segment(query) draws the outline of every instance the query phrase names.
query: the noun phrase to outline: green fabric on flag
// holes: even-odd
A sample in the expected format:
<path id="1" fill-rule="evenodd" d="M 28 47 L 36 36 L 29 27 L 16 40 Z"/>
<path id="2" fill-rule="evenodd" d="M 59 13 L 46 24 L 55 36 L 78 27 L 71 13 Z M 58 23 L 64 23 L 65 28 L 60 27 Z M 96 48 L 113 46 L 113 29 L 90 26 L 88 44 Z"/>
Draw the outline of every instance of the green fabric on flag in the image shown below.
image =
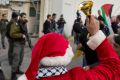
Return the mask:
<path id="1" fill-rule="evenodd" d="M 108 25 L 105 13 L 103 8 L 101 8 L 102 14 L 103 17 L 105 21 L 104 20 L 105 25 L 107 25 L 108 27 Z"/>

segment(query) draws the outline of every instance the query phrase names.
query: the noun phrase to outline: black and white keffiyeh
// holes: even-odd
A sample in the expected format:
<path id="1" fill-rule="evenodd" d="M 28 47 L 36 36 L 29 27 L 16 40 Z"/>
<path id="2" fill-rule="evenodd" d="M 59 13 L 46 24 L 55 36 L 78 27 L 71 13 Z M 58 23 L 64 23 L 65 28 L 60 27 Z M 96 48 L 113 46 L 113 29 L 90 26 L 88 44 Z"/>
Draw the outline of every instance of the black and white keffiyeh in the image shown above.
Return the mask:
<path id="1" fill-rule="evenodd" d="M 65 67 L 61 66 L 62 67 L 51 67 L 43 68 L 39 68 L 39 70 L 38 70 L 36 78 L 39 79 L 43 77 L 55 76 L 59 75 L 64 74 L 68 71 L 67 70 Z"/>

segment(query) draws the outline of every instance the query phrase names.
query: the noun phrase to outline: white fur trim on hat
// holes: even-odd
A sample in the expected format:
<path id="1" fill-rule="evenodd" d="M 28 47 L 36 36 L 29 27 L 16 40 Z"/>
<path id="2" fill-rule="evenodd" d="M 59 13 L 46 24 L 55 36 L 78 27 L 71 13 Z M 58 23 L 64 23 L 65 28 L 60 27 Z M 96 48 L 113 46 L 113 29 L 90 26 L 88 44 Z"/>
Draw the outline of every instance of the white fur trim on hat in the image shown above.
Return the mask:
<path id="1" fill-rule="evenodd" d="M 88 42 L 87 43 L 89 47 L 93 50 L 94 50 L 104 41 L 106 37 L 102 31 L 100 29 L 95 35 L 91 36 Z"/>
<path id="2" fill-rule="evenodd" d="M 25 74 L 21 76 L 16 80 L 28 80 Z"/>
<path id="3" fill-rule="evenodd" d="M 44 57 L 41 61 L 41 64 L 45 66 L 59 66 L 63 65 L 64 66 L 68 65 L 71 61 L 74 55 L 72 49 L 70 45 L 69 45 L 67 49 L 66 48 L 66 52 L 64 56 L 48 57 Z"/>

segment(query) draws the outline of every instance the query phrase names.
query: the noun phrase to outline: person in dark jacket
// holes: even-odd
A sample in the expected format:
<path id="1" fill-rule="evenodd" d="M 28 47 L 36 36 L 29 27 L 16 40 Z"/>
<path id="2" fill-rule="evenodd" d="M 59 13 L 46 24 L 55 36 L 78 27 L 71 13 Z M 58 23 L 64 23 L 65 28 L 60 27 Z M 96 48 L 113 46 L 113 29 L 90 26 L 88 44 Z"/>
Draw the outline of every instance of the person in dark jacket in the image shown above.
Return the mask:
<path id="1" fill-rule="evenodd" d="M 0 29 L 1 37 L 1 41 L 3 49 L 7 48 L 5 46 L 5 37 L 7 25 L 8 24 L 7 15 L 6 14 L 2 14 L 2 19 L 0 21 Z"/>
<path id="2" fill-rule="evenodd" d="M 54 32 L 55 32 L 57 27 L 57 23 L 55 19 L 56 19 L 56 13 L 54 13 L 52 14 L 51 25 L 52 23 L 51 27 L 51 31 Z"/>
<path id="3" fill-rule="evenodd" d="M 79 40 L 79 36 L 80 36 L 82 31 L 83 25 L 82 21 L 80 17 L 76 17 L 78 18 L 74 21 L 72 32 L 73 37 L 74 35 L 74 43 L 78 45 L 80 43 Z"/>
<path id="4" fill-rule="evenodd" d="M 117 27 L 118 25 L 117 33 L 120 34 L 120 15 L 117 15 Z"/>
<path id="5" fill-rule="evenodd" d="M 60 18 L 57 23 L 58 25 L 58 29 L 60 34 L 63 34 L 64 26 L 66 23 L 66 22 L 63 17 L 63 15 L 61 15 Z"/>
<path id="6" fill-rule="evenodd" d="M 102 11 L 98 10 L 98 20 L 101 19 L 99 20 L 104 20 L 104 19 L 101 14 L 101 12 Z"/>
<path id="7" fill-rule="evenodd" d="M 24 12 L 20 14 L 20 17 L 18 21 L 19 24 L 22 28 L 25 33 L 28 33 L 27 24 L 28 20 L 26 18 L 26 12 L 25 14 Z"/>
<path id="8" fill-rule="evenodd" d="M 114 16 L 111 18 L 111 22 L 112 28 L 115 34 L 117 33 L 118 29 L 116 18 L 116 16 Z"/>
<path id="9" fill-rule="evenodd" d="M 52 18 L 50 14 L 47 15 L 47 20 L 44 22 L 43 27 L 43 33 L 46 34 L 51 32 L 51 18 Z"/>
<path id="10" fill-rule="evenodd" d="M 27 24 L 28 21 L 26 17 L 27 14 L 23 12 L 23 13 L 20 14 L 20 19 L 19 17 L 18 23 L 20 26 L 22 31 L 26 37 L 26 41 L 27 41 L 30 48 L 31 49 L 32 49 L 32 45 L 30 37 L 28 33 Z"/>
<path id="11" fill-rule="evenodd" d="M 100 10 L 98 10 L 98 16 L 99 14 L 98 19 L 100 23 L 100 30 L 102 30 L 105 35 L 108 36 L 109 36 L 110 32 L 109 33 L 109 29 L 107 25 L 105 25 L 105 21 L 101 14 Z"/>

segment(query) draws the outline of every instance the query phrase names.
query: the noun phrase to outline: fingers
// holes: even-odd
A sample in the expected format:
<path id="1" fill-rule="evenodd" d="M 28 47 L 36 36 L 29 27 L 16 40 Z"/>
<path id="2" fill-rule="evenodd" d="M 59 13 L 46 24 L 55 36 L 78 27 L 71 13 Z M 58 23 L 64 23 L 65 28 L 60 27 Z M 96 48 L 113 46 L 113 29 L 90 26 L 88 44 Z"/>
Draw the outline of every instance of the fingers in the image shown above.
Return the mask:
<path id="1" fill-rule="evenodd" d="M 87 16 L 86 21 L 86 25 L 88 28 L 89 24 L 89 18 Z"/>
<path id="2" fill-rule="evenodd" d="M 87 26 L 91 23 L 95 22 L 95 18 L 92 14 L 91 16 L 86 18 L 87 24 L 86 22 Z"/>
<path id="3" fill-rule="evenodd" d="M 95 16 L 91 15 L 90 19 L 90 23 L 94 23 L 98 24 L 99 22 L 96 18 Z"/>
<path id="4" fill-rule="evenodd" d="M 90 17 L 90 23 L 94 22 L 95 18 L 92 14 Z"/>
<path id="5" fill-rule="evenodd" d="M 92 15 L 89 17 L 87 17 L 86 22 L 87 20 L 86 24 L 88 32 L 92 35 L 96 34 L 96 33 L 99 29 L 99 21 Z"/>
<path id="6" fill-rule="evenodd" d="M 86 26 L 89 27 L 90 27 L 90 24 L 92 24 L 96 21 L 94 21 L 94 16 L 92 14 L 91 16 L 86 18 Z"/>
<path id="7" fill-rule="evenodd" d="M 93 25 L 93 23 L 98 24 L 99 24 L 99 22 L 94 15 L 91 15 L 91 16 L 89 20 L 91 24 L 92 23 Z"/>

